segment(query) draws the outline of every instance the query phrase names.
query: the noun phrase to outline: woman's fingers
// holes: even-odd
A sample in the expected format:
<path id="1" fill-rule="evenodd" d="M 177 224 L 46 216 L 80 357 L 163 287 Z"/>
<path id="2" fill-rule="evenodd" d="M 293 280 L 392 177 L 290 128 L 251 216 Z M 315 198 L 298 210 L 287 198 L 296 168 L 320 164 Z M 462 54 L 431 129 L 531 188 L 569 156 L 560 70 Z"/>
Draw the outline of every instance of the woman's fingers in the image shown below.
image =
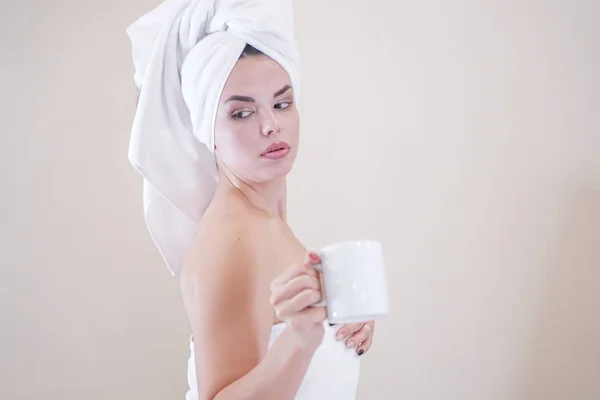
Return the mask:
<path id="1" fill-rule="evenodd" d="M 307 253 L 303 261 L 287 268 L 271 282 L 271 292 L 270 301 L 275 311 L 277 318 L 285 322 L 295 334 L 296 342 L 302 349 L 315 349 L 322 342 L 325 331 L 323 322 L 326 318 L 326 309 L 322 307 L 310 307 L 322 300 L 320 277 L 314 266 L 320 263 L 320 258 L 315 253 Z"/>
<path id="2" fill-rule="evenodd" d="M 272 290 L 278 286 L 286 284 L 288 281 L 301 274 L 305 274 L 317 277 L 317 272 L 313 266 L 319 264 L 320 260 L 318 256 L 314 253 L 307 253 L 307 254 L 303 263 L 298 263 L 294 264 L 287 268 L 271 282 L 271 288 Z"/>
<path id="3" fill-rule="evenodd" d="M 345 344 L 347 348 L 355 348 L 359 356 L 370 349 L 372 342 L 374 327 L 373 320 L 366 323 L 345 324 L 336 332 L 336 338 L 338 341 L 345 340 Z"/>
<path id="4" fill-rule="evenodd" d="M 271 295 L 271 304 L 274 306 L 284 301 L 292 298 L 297 294 L 306 289 L 320 290 L 320 283 L 317 277 L 307 274 L 301 274 L 292 278 L 284 284 L 278 285 L 272 288 Z"/>
<path id="5" fill-rule="evenodd" d="M 336 337 L 337 341 L 347 339 L 360 329 L 365 324 L 361 323 L 355 323 L 351 324 L 346 324 L 341 327 L 336 333 Z"/>
<path id="6" fill-rule="evenodd" d="M 361 325 L 363 326 L 358 330 L 351 336 L 347 339 L 345 343 L 347 348 L 354 348 L 361 344 L 371 336 L 371 331 L 369 327 L 365 325 Z"/>
<path id="7" fill-rule="evenodd" d="M 373 339 L 373 333 L 369 332 L 366 339 L 361 342 L 356 349 L 358 356 L 362 355 L 370 349 Z M 368 325 L 364 325 L 366 326 L 362 328 L 368 330 L 370 326 Z"/>
<path id="8" fill-rule="evenodd" d="M 271 282 L 271 290 L 272 290 L 284 284 L 293 278 L 299 275 L 304 273 L 307 269 L 305 265 L 301 264 L 293 264 L 287 268 Z"/>
<path id="9" fill-rule="evenodd" d="M 278 318 L 283 319 L 293 316 L 311 305 L 320 301 L 322 297 L 320 290 L 317 290 L 308 288 L 303 290 L 289 299 L 274 304 L 275 312 Z"/>
<path id="10" fill-rule="evenodd" d="M 294 329 L 300 330 L 304 327 L 315 325 L 321 325 L 326 318 L 326 309 L 317 307 L 312 308 L 308 308 L 295 316 L 295 317 L 288 320 L 289 326 Z"/>
<path id="11" fill-rule="evenodd" d="M 319 255 L 314 252 L 308 252 L 306 255 L 304 263 L 305 263 L 305 265 L 311 266 L 318 265 L 321 261 Z"/>

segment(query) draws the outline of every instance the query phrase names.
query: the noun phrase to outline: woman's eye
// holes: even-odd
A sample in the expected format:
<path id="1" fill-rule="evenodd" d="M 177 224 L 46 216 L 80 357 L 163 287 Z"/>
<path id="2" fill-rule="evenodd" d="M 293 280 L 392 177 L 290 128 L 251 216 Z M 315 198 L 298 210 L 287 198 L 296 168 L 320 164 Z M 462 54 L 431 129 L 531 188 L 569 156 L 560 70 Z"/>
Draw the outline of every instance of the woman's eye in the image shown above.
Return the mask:
<path id="1" fill-rule="evenodd" d="M 285 109 L 289 107 L 292 103 L 290 102 L 282 102 L 275 105 L 275 108 L 281 109 Z"/>
<path id="2" fill-rule="evenodd" d="M 248 116 L 253 113 L 250 111 L 239 111 L 241 112 L 237 112 L 232 115 L 232 118 L 237 119 L 242 119 L 248 117 Z"/>

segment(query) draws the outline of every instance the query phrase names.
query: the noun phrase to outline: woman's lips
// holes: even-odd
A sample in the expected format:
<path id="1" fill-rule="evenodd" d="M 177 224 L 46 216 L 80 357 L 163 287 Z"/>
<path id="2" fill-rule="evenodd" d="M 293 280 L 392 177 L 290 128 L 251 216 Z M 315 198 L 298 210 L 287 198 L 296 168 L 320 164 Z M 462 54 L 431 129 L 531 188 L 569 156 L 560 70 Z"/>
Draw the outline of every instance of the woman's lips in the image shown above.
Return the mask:
<path id="1" fill-rule="evenodd" d="M 279 159 L 285 157 L 290 151 L 290 146 L 285 142 L 277 142 L 270 145 L 260 156 L 270 159 Z"/>
<path id="2" fill-rule="evenodd" d="M 289 148 L 282 148 L 284 149 L 276 150 L 263 154 L 262 157 L 270 159 L 279 159 L 284 157 L 289 154 L 290 150 Z"/>

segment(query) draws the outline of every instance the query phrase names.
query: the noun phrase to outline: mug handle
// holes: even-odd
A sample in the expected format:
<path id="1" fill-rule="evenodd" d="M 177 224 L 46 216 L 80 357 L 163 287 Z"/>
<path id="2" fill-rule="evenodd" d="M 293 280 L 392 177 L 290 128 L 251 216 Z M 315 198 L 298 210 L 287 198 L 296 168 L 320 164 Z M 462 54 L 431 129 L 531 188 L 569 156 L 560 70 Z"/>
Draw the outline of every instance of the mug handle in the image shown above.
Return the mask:
<path id="1" fill-rule="evenodd" d="M 322 300 L 316 303 L 312 304 L 312 307 L 326 307 L 326 303 L 324 290 L 324 286 L 322 284 L 321 287 Z M 313 268 L 322 275 L 323 273 L 322 265 L 320 264 L 316 264 L 312 266 L 314 267 Z"/>

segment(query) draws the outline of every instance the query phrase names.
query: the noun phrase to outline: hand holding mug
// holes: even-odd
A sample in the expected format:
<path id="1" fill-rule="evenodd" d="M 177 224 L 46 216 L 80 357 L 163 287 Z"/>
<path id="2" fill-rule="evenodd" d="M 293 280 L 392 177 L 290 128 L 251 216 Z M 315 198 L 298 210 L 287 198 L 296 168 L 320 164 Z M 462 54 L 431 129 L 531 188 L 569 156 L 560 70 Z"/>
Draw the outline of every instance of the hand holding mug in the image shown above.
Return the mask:
<path id="1" fill-rule="evenodd" d="M 322 300 L 322 289 L 318 273 L 314 266 L 319 264 L 320 260 L 316 254 L 308 253 L 303 263 L 299 263 L 291 265 L 272 281 L 270 301 L 278 318 L 286 323 L 298 339 L 298 343 L 303 350 L 313 350 L 321 344 L 324 336 L 324 328 L 323 324 L 326 318 L 326 312 L 324 308 L 312 306 Z"/>
<path id="2" fill-rule="evenodd" d="M 389 301 L 382 247 L 381 242 L 361 240 L 329 245 L 318 251 L 320 263 L 314 267 L 322 273 L 324 299 L 316 305 L 326 307 L 329 322 L 336 325 L 351 324 L 360 324 L 361 328 L 365 322 L 372 321 L 385 317 L 389 314 Z"/>
<path id="3" fill-rule="evenodd" d="M 324 335 L 323 323 L 326 318 L 331 325 L 342 325 L 338 332 L 338 340 L 345 339 L 346 347 L 353 348 L 361 355 L 371 347 L 375 319 L 386 317 L 389 313 L 389 303 L 382 249 L 381 243 L 374 241 L 354 241 L 327 246 L 316 253 L 308 253 L 304 263 L 292 265 L 273 281 L 271 288 L 271 302 L 278 318 L 284 321 L 293 329 L 301 344 L 315 349 L 322 342 Z"/>

